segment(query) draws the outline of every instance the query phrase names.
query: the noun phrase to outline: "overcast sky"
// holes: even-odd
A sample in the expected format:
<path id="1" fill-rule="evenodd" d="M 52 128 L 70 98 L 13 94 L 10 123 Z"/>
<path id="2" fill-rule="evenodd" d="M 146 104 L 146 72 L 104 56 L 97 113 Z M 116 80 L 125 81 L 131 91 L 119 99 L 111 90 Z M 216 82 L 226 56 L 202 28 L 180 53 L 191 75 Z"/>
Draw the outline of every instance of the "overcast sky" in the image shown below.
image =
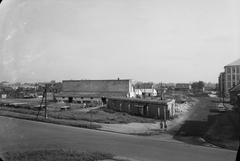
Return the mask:
<path id="1" fill-rule="evenodd" d="M 240 58 L 240 0 L 234 0 L 3 0 L 0 6 L 0 81 L 20 82 L 33 82 L 54 80 L 59 81 L 71 79 L 132 79 L 147 82 L 178 82 L 187 83 L 193 81 L 217 82 L 219 73 L 223 71 L 224 66 Z"/>

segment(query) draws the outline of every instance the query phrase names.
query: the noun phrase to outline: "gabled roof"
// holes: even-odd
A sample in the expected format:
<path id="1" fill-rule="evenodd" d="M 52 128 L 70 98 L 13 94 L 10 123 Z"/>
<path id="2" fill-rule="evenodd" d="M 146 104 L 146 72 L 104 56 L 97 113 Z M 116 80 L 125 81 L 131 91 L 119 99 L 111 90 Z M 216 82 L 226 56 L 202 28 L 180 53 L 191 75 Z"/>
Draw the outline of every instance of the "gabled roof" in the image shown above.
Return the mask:
<path id="1" fill-rule="evenodd" d="M 225 66 L 225 67 L 232 66 L 240 66 L 240 59 L 237 59 L 237 60 Z"/>
<path id="2" fill-rule="evenodd" d="M 229 89 L 230 93 L 232 91 L 240 91 L 240 84 L 237 84 L 237 85 Z"/>
<path id="3" fill-rule="evenodd" d="M 153 85 L 153 83 L 143 83 L 141 84 L 140 84 L 139 88 L 142 89 L 152 89 Z"/>

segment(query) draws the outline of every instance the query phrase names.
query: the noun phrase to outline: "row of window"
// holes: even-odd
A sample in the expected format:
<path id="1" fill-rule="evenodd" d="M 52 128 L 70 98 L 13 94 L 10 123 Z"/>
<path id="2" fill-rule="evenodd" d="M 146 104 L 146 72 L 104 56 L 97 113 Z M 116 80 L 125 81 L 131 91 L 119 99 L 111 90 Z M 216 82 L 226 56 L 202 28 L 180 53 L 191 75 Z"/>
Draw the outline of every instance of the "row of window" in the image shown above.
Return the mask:
<path id="1" fill-rule="evenodd" d="M 235 81 L 235 80 L 239 81 L 240 79 L 240 75 L 235 75 L 237 76 L 233 75 L 227 75 L 227 80 L 230 81 Z"/>
<path id="2" fill-rule="evenodd" d="M 240 67 L 227 67 L 226 71 L 227 69 L 227 73 L 240 73 Z"/>
<path id="3" fill-rule="evenodd" d="M 237 85 L 237 83 L 233 82 L 227 82 L 227 87 L 228 89 L 233 87 Z"/>

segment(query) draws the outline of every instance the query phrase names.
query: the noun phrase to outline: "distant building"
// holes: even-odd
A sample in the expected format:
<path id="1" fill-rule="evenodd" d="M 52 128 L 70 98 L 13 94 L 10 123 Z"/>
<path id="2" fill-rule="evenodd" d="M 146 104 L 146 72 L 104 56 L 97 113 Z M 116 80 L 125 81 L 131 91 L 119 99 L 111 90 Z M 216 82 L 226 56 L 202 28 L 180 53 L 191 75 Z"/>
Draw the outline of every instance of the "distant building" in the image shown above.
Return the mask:
<path id="1" fill-rule="evenodd" d="M 0 98 L 7 98 L 7 93 L 5 91 L 1 91 L 0 89 Z"/>
<path id="2" fill-rule="evenodd" d="M 142 98 L 142 93 L 141 89 L 135 89 L 135 93 L 137 98 Z"/>
<path id="3" fill-rule="evenodd" d="M 175 87 L 175 90 L 178 91 L 189 91 L 191 88 L 191 84 L 187 83 L 177 83 Z"/>
<path id="4" fill-rule="evenodd" d="M 130 98 L 120 98 L 115 97 L 111 98 L 108 98 L 108 108 L 111 109 L 122 112 L 130 113 L 128 114 L 134 115 L 152 118 L 160 119 L 164 120 L 165 118 L 166 120 L 175 115 L 175 100 L 150 100 L 146 99 Z"/>
<path id="5" fill-rule="evenodd" d="M 240 59 L 237 59 L 237 60 L 229 64 L 224 67 L 225 73 L 225 87 L 224 85 L 225 94 L 229 95 L 230 93 L 229 94 L 229 89 L 230 89 L 238 84 L 240 80 Z"/>
<path id="6" fill-rule="evenodd" d="M 153 97 L 157 96 L 157 92 L 156 89 L 140 89 L 142 92 L 143 97 Z"/>
<path id="7" fill-rule="evenodd" d="M 218 86 L 219 96 L 222 96 L 224 91 L 226 90 L 224 90 L 225 82 L 225 72 L 221 72 L 219 75 L 218 80 Z"/>
<path id="8" fill-rule="evenodd" d="M 62 83 L 60 82 L 56 83 L 55 83 L 52 89 L 53 93 L 60 93 L 61 92 L 63 87 L 62 88 Z"/>
<path id="9" fill-rule="evenodd" d="M 86 102 L 101 101 L 105 104 L 108 97 L 135 97 L 135 94 L 132 82 L 130 79 L 122 80 L 118 79 L 116 80 L 64 80 L 62 86 L 62 92 L 59 93 L 55 95 L 56 99 L 59 100 L 67 101 L 70 103 L 74 102 L 81 103 Z"/>
<path id="10" fill-rule="evenodd" d="M 154 87 L 154 84 L 152 83 L 143 83 L 139 84 L 136 88 L 136 91 L 139 93 L 141 93 L 143 98 L 148 97 L 153 97 L 157 96 L 157 91 Z M 142 92 L 139 92 L 140 91 Z"/>

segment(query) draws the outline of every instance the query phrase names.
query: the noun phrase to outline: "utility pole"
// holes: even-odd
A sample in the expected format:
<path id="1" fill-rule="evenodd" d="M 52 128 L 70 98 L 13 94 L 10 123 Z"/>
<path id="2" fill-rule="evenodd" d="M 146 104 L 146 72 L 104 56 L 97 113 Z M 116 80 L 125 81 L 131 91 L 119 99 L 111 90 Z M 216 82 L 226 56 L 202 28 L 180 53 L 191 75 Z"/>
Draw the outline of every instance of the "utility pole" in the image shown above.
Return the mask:
<path id="1" fill-rule="evenodd" d="M 46 83 L 44 89 L 43 93 L 42 100 L 40 104 L 40 108 L 39 106 L 38 110 L 37 119 L 38 117 L 40 110 L 42 110 L 42 105 L 44 101 L 45 103 L 45 119 L 47 119 L 47 85 Z"/>
<path id="2" fill-rule="evenodd" d="M 45 84 L 45 92 L 44 90 L 45 96 L 45 119 L 47 119 L 47 84 Z"/>
<path id="3" fill-rule="evenodd" d="M 225 88 L 223 87 L 226 85 L 223 85 L 222 98 L 223 96 L 223 106 L 224 104 L 224 95 L 225 91 L 224 93 Z"/>
<path id="4" fill-rule="evenodd" d="M 163 100 L 163 95 L 162 84 L 162 80 L 161 82 L 161 100 Z"/>

